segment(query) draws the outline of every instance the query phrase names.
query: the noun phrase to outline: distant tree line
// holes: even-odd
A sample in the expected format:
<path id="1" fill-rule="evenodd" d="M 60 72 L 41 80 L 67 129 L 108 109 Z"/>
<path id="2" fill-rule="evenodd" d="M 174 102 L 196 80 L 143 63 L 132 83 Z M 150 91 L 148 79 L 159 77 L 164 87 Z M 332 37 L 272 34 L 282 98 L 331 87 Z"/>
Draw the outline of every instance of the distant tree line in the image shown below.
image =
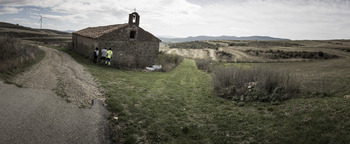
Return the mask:
<path id="1" fill-rule="evenodd" d="M 292 51 L 274 50 L 265 50 L 267 51 L 259 50 L 255 50 L 249 49 L 251 50 L 245 50 L 246 53 L 253 56 L 260 56 L 272 59 L 286 59 L 295 58 L 314 59 L 327 59 L 338 58 L 338 56 L 336 55 L 325 53 L 323 51 L 315 52 L 297 51 Z"/>
<path id="2" fill-rule="evenodd" d="M 295 43 L 284 42 L 276 41 L 251 41 L 249 42 L 235 42 L 229 43 L 229 46 L 236 46 L 249 47 L 247 46 L 252 47 L 269 47 L 273 46 L 288 47 L 298 47 L 303 46 L 303 45 Z"/>
<path id="3" fill-rule="evenodd" d="M 350 48 L 336 48 L 336 49 L 347 52 L 350 52 Z"/>
<path id="4" fill-rule="evenodd" d="M 216 51 L 215 53 L 218 58 L 221 59 L 229 60 L 233 58 L 231 57 L 234 56 L 230 53 L 223 51 Z"/>
<path id="5" fill-rule="evenodd" d="M 217 49 L 221 46 L 218 44 L 214 45 L 214 44 L 209 43 L 205 41 L 192 41 L 190 42 L 173 43 L 170 43 L 169 46 L 171 48 L 175 48 L 192 49 L 203 49 L 207 48 L 212 49 Z"/>

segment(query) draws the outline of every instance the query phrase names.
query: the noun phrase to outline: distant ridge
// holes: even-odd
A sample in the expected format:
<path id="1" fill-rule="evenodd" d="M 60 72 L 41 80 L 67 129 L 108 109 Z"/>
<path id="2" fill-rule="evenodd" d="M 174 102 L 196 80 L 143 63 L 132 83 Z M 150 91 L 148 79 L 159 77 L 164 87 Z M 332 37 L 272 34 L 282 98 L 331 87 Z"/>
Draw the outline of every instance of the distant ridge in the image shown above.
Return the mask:
<path id="1" fill-rule="evenodd" d="M 20 39 L 34 41 L 46 43 L 65 43 L 70 42 L 72 41 L 72 37 L 71 33 L 64 32 L 56 30 L 48 29 L 36 29 L 19 25 L 17 24 L 13 24 L 4 22 L 0 22 L 0 36 L 8 36 L 18 38 Z"/>
<path id="2" fill-rule="evenodd" d="M 69 33 L 72 33 L 76 31 L 73 30 L 67 30 L 63 32 Z"/>
<path id="3" fill-rule="evenodd" d="M 193 41 L 210 40 L 265 40 L 282 41 L 287 41 L 291 39 L 277 38 L 276 38 L 268 36 L 251 36 L 245 37 L 227 36 L 216 36 L 218 37 L 210 36 L 201 36 L 191 37 L 192 36 L 185 38 L 173 38 L 159 37 L 162 41 L 163 42 L 182 42 Z"/>
<path id="4" fill-rule="evenodd" d="M 4 22 L 0 22 L 0 34 L 4 34 L 11 35 L 18 38 L 27 37 L 45 37 L 50 36 L 67 35 L 71 35 L 70 33 L 56 30 L 48 29 L 36 29 L 19 25 L 17 24 L 13 24 Z"/>

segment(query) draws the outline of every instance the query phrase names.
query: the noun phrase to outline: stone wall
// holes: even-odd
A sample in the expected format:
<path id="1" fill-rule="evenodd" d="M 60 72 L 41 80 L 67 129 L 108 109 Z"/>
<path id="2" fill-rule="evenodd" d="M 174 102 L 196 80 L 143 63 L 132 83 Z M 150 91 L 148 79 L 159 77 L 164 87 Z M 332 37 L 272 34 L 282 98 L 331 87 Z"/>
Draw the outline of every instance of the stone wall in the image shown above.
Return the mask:
<path id="1" fill-rule="evenodd" d="M 95 39 L 88 38 L 77 35 L 73 35 L 73 44 L 74 42 L 73 50 L 82 55 L 85 57 L 90 58 L 88 59 L 93 59 L 93 54 L 96 47 L 98 47 L 98 41 Z"/>
<path id="2" fill-rule="evenodd" d="M 99 45 L 100 48 L 111 48 L 113 52 L 113 57 L 111 61 L 111 65 L 115 67 L 136 67 L 143 68 L 147 66 L 150 66 L 157 63 L 159 47 L 159 43 L 155 42 L 141 42 L 133 41 L 135 42 L 125 41 L 110 41 L 106 42 L 101 42 Z"/>
<path id="3" fill-rule="evenodd" d="M 99 51 L 103 48 L 107 48 L 107 49 L 111 48 L 114 53 L 111 62 L 111 67 L 122 67 L 143 68 L 147 66 L 150 66 L 157 63 L 159 47 L 160 40 L 152 35 L 141 28 L 133 26 L 127 27 L 120 29 L 118 29 L 112 32 L 105 34 L 97 39 L 93 39 L 87 38 L 77 35 L 73 35 L 73 41 L 78 41 L 74 43 L 74 50 L 79 53 L 86 57 L 93 58 L 93 52 L 96 47 L 99 47 Z M 130 31 L 136 31 L 136 38 L 130 38 Z"/>

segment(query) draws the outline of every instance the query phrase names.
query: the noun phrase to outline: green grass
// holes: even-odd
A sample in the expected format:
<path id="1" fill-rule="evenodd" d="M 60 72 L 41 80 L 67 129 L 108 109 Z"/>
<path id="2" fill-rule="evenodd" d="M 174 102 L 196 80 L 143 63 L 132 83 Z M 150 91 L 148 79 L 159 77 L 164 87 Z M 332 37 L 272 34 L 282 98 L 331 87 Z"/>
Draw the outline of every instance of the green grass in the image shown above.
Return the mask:
<path id="1" fill-rule="evenodd" d="M 346 143 L 350 141 L 350 99 L 346 99 L 337 96 L 320 98 L 319 97 L 303 98 L 294 98 L 284 102 L 279 105 L 274 105 L 267 103 L 253 102 L 241 104 L 213 96 L 212 92 L 211 81 L 211 76 L 204 72 L 197 70 L 194 60 L 185 59 L 177 68 L 167 73 L 157 72 L 139 72 L 113 69 L 98 65 L 94 65 L 88 60 L 70 51 L 65 51 L 75 57 L 78 62 L 82 63 L 95 78 L 99 85 L 106 91 L 108 107 L 111 112 L 115 113 L 112 117 L 117 116 L 117 120 L 110 118 L 115 125 L 114 129 L 118 131 L 114 135 L 114 140 L 123 143 Z"/>

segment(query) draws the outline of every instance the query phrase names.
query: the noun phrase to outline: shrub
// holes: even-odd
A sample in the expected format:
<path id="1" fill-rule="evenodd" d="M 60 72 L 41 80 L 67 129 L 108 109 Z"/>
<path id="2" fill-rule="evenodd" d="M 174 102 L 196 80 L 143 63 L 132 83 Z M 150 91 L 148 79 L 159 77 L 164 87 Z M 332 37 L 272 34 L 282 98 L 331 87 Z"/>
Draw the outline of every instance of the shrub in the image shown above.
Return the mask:
<path id="1" fill-rule="evenodd" d="M 318 52 L 319 57 L 323 57 L 324 55 L 325 54 L 321 51 Z"/>
<path id="2" fill-rule="evenodd" d="M 239 46 L 246 47 L 248 45 L 245 43 L 229 43 L 229 46 Z"/>
<path id="3" fill-rule="evenodd" d="M 169 47 L 172 48 L 176 48 L 193 49 L 203 49 L 207 48 L 212 49 L 218 49 L 220 45 L 216 45 L 209 43 L 205 41 L 191 41 L 189 42 L 173 43 L 169 44 Z"/>
<path id="4" fill-rule="evenodd" d="M 230 53 L 223 51 L 215 51 L 215 53 L 218 59 L 222 60 L 226 60 L 227 61 L 232 59 L 233 55 Z"/>
<path id="5" fill-rule="evenodd" d="M 211 66 L 212 60 L 210 59 L 199 59 L 197 60 L 196 61 L 196 65 L 198 69 L 209 73 L 211 72 Z"/>
<path id="6" fill-rule="evenodd" d="M 174 54 L 167 54 L 163 52 L 160 52 L 158 55 L 158 64 L 162 66 L 162 71 L 166 72 L 171 70 L 181 63 L 184 59 L 184 58 L 178 55 Z"/>
<path id="7" fill-rule="evenodd" d="M 0 39 L 0 62 L 1 60 L 0 67 L 0 73 L 5 72 L 11 69 L 16 68 L 27 63 L 28 62 L 35 59 L 40 52 L 40 51 L 37 46 L 35 46 L 27 44 L 22 43 L 21 41 L 12 37 L 5 36 L 1 36 Z"/>
<path id="8" fill-rule="evenodd" d="M 261 51 L 257 50 L 250 50 L 252 49 L 244 51 L 248 54 L 254 56 L 259 56 L 266 55 L 267 58 L 274 59 L 280 59 L 280 58 L 284 59 L 295 58 L 314 59 L 325 59 L 338 58 L 339 56 L 322 52 L 323 51 L 315 52 L 297 51 L 286 51 L 280 50 L 274 51 L 270 49 L 270 50 Z"/>
<path id="9" fill-rule="evenodd" d="M 62 47 L 66 50 L 70 51 L 73 50 L 73 43 L 71 42 L 66 42 L 68 43 L 61 44 L 60 48 L 61 47 Z"/>
<path id="10" fill-rule="evenodd" d="M 300 86 L 300 82 L 297 78 L 292 76 L 288 73 L 267 68 L 258 67 L 254 67 L 250 69 L 245 69 L 238 67 L 218 67 L 212 74 L 212 84 L 214 88 L 214 92 L 219 96 L 227 99 L 231 99 L 237 101 L 255 101 L 270 102 L 283 101 L 289 98 L 293 95 L 299 92 Z"/>

